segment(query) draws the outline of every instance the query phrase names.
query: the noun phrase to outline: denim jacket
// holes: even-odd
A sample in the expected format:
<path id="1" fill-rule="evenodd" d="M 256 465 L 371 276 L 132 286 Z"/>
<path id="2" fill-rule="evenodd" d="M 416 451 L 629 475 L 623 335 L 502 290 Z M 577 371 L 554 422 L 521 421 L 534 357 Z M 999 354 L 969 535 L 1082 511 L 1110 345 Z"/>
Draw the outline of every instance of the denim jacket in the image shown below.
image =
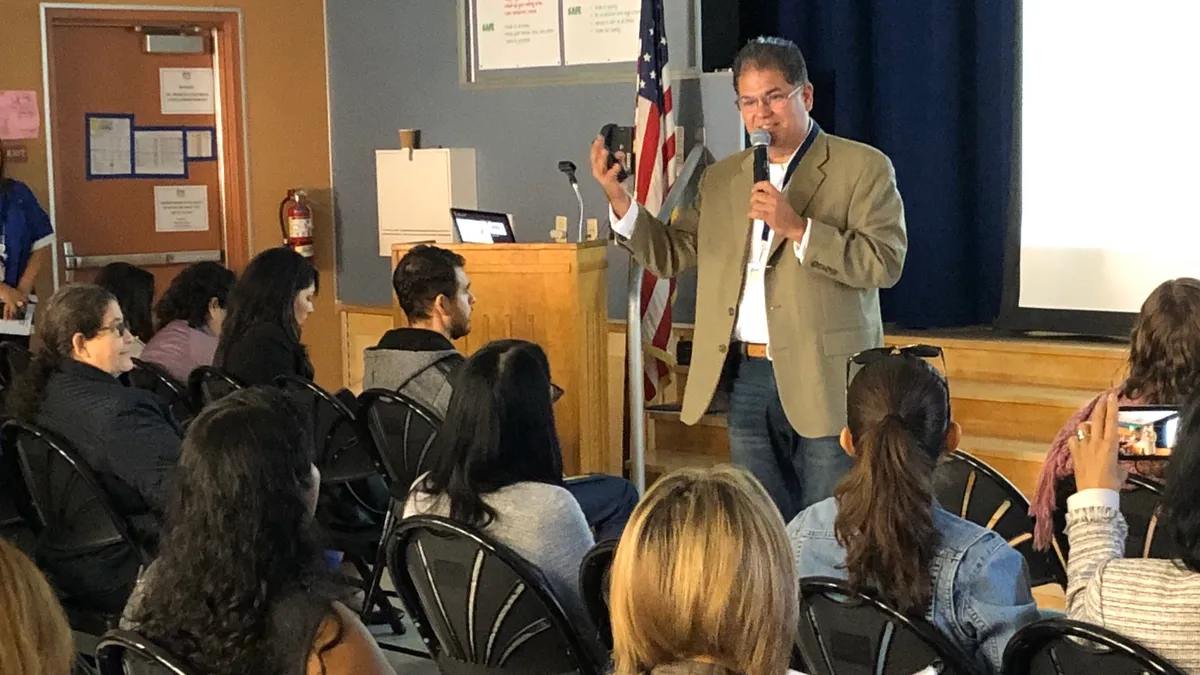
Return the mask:
<path id="1" fill-rule="evenodd" d="M 935 530 L 939 535 L 932 562 L 933 598 L 925 618 L 965 654 L 975 658 L 977 670 L 1000 674 L 1004 650 L 1011 636 L 1021 627 L 1039 618 L 1031 592 L 1024 558 L 996 533 L 955 516 L 935 505 L 933 520 Z M 787 527 L 796 557 L 799 577 L 824 576 L 846 579 L 845 552 L 836 539 L 834 529 L 837 507 L 835 499 L 829 498 L 802 511 Z"/>

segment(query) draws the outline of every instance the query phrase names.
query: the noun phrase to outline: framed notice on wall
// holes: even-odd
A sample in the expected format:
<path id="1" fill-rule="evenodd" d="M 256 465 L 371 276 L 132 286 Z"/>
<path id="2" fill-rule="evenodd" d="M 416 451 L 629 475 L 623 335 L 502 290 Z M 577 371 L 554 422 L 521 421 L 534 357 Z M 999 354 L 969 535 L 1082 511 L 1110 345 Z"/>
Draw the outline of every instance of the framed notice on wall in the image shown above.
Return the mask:
<path id="1" fill-rule="evenodd" d="M 459 0 L 461 26 L 460 57 L 464 84 L 485 86 L 591 82 L 628 82 L 632 78 L 640 44 L 640 23 L 642 0 Z M 677 76 L 695 75 L 698 9 L 694 0 L 663 0 L 673 65 Z"/>

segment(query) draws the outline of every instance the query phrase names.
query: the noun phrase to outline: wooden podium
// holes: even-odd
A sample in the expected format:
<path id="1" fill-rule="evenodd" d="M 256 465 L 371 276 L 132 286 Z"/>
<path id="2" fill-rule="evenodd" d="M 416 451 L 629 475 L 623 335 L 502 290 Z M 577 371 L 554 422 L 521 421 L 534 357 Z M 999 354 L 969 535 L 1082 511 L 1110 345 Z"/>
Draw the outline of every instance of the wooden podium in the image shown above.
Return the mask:
<path id="1" fill-rule="evenodd" d="M 540 344 L 549 358 L 553 381 L 566 391 L 553 408 L 563 456 L 564 470 L 568 475 L 591 472 L 622 474 L 621 448 L 609 448 L 609 424 L 621 422 L 609 420 L 607 400 L 607 243 L 603 240 L 580 243 L 482 244 L 437 244 L 462 255 L 475 299 L 470 334 L 455 343 L 465 355 L 494 340 L 514 337 Z M 396 244 L 392 246 L 392 270 L 407 251 L 417 244 Z M 406 318 L 394 299 L 396 327 L 408 325 Z"/>

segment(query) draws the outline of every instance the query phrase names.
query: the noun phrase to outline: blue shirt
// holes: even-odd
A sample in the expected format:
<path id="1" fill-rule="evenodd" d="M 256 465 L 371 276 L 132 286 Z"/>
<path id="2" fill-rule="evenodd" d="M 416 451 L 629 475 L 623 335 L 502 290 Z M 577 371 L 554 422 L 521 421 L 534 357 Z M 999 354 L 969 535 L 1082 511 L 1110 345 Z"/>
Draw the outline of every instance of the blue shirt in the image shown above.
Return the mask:
<path id="1" fill-rule="evenodd" d="M 938 535 L 931 566 L 933 597 L 925 618 L 966 655 L 974 658 L 981 672 L 1000 673 L 1004 651 L 1012 635 L 1024 625 L 1040 618 L 1031 591 L 1024 559 L 999 534 L 953 515 L 935 505 L 932 522 Z M 802 511 L 787 527 L 796 557 L 799 577 L 824 576 L 846 579 L 845 551 L 835 538 L 834 529 L 837 507 L 835 498 L 829 498 Z"/>
<path id="2" fill-rule="evenodd" d="M 17 287 L 34 250 L 51 245 L 53 241 L 53 231 L 49 217 L 29 188 L 21 181 L 9 180 L 6 191 L 0 192 L 0 230 L 5 248 L 5 253 L 3 282 L 12 287 Z"/>

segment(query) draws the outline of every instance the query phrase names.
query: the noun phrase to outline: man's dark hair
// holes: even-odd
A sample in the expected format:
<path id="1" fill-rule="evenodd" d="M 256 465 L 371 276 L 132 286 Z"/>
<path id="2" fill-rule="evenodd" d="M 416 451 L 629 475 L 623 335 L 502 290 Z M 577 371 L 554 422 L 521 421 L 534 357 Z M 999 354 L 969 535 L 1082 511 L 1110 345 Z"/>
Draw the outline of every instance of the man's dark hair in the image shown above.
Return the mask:
<path id="1" fill-rule="evenodd" d="M 776 37 L 761 36 L 745 44 L 735 57 L 733 64 L 733 84 L 736 93 L 741 73 L 747 67 L 760 70 L 773 69 L 781 72 L 789 84 L 802 85 L 808 82 L 808 73 L 805 60 L 798 46 L 790 40 Z"/>
<path id="2" fill-rule="evenodd" d="M 401 308 L 410 321 L 431 318 L 433 304 L 440 294 L 452 299 L 458 291 L 456 269 L 465 266 L 465 260 L 460 254 L 431 245 L 418 245 L 409 250 L 401 259 L 393 273 L 392 284 Z"/>

